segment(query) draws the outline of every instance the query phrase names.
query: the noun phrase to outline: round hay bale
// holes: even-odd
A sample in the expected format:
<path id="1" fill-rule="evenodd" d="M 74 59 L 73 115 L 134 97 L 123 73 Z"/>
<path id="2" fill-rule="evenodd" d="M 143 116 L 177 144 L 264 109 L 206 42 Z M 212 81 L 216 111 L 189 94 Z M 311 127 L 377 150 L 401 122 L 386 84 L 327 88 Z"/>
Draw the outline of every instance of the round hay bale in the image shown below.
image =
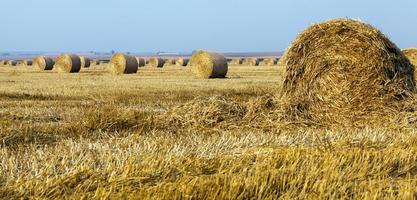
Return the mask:
<path id="1" fill-rule="evenodd" d="M 80 58 L 81 64 L 81 68 L 89 68 L 91 65 L 91 61 L 90 59 L 83 56 L 79 56 Z"/>
<path id="2" fill-rule="evenodd" d="M 27 66 L 32 66 L 32 62 L 33 64 L 32 60 L 25 60 L 24 59 L 23 64 Z"/>
<path id="3" fill-rule="evenodd" d="M 52 70 L 55 63 L 54 62 L 52 58 L 47 57 L 43 56 L 39 56 L 39 57 L 34 58 L 32 62 L 32 65 L 37 68 L 37 69 L 41 71 L 48 70 Z"/>
<path id="4" fill-rule="evenodd" d="M 251 66 L 258 66 L 259 64 L 259 60 L 256 58 L 246 58 L 244 59 L 242 64 L 244 65 Z"/>
<path id="5" fill-rule="evenodd" d="M 260 62 L 259 65 L 266 66 L 272 66 L 276 64 L 277 62 L 278 61 L 274 58 L 266 58 Z"/>
<path id="6" fill-rule="evenodd" d="M 408 49 L 403 49 L 402 51 L 404 54 L 415 67 L 417 67 L 417 48 L 406 48 Z"/>
<path id="7" fill-rule="evenodd" d="M 232 58 L 229 63 L 231 65 L 241 65 L 242 63 L 242 59 L 240 58 Z"/>
<path id="8" fill-rule="evenodd" d="M 62 54 L 56 58 L 56 61 L 54 67 L 58 73 L 76 73 L 80 71 L 81 69 L 81 60 L 79 56 L 71 54 Z"/>
<path id="9" fill-rule="evenodd" d="M 140 57 L 136 57 L 136 59 L 138 63 L 138 67 L 144 67 L 146 63 L 145 59 Z"/>
<path id="10" fill-rule="evenodd" d="M 125 74 L 130 74 L 137 73 L 138 69 L 138 63 L 136 57 L 127 55 L 120 53 L 116 53 L 111 57 L 110 64 L 109 68 L 111 73 L 116 75 Z"/>
<path id="11" fill-rule="evenodd" d="M 194 53 L 193 54 L 190 60 L 190 63 L 192 70 L 197 77 L 202 78 L 225 78 L 226 75 L 228 71 L 228 64 L 226 59 L 224 55 L 220 53 L 215 52 L 211 52 L 200 50 L 199 50 Z"/>
<path id="12" fill-rule="evenodd" d="M 187 66 L 189 61 L 189 59 L 185 59 L 181 57 L 180 57 L 176 59 L 175 64 L 177 66 Z"/>
<path id="13" fill-rule="evenodd" d="M 152 67 L 162 68 L 163 67 L 165 62 L 164 59 L 156 57 L 151 57 L 149 60 L 149 65 Z"/>
<path id="14" fill-rule="evenodd" d="M 10 66 L 15 66 L 19 63 L 17 61 L 13 60 L 9 60 L 7 64 Z"/>
<path id="15" fill-rule="evenodd" d="M 390 109 L 385 108 L 415 92 L 414 68 L 398 47 L 393 43 L 382 33 L 370 25 L 351 19 L 336 19 L 310 26 L 295 39 L 284 54 L 282 63 L 286 66 L 285 78 L 282 89 L 284 96 L 291 108 L 291 113 L 302 113 L 319 123 L 326 122 L 335 123 L 339 122 L 345 124 L 372 116 L 370 112 L 375 111 L 379 112 Z"/>
<path id="16" fill-rule="evenodd" d="M 164 66 L 170 66 L 174 64 L 174 61 L 171 59 L 165 59 L 164 62 Z"/>
<path id="17" fill-rule="evenodd" d="M 92 61 L 91 59 L 90 65 L 92 66 L 99 65 L 99 61 L 97 59 L 93 59 Z"/>

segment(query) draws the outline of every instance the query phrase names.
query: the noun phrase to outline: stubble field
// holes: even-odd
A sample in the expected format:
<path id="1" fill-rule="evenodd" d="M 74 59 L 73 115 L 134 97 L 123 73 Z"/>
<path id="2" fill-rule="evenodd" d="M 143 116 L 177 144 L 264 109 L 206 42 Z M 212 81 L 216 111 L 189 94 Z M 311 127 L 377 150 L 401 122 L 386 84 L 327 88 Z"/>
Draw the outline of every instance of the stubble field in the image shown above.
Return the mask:
<path id="1" fill-rule="evenodd" d="M 346 128 L 342 126 L 324 127 L 298 123 L 286 123 L 276 119 L 280 116 L 278 103 L 285 70 L 282 66 L 229 66 L 228 78 L 204 80 L 194 78 L 187 67 L 140 68 L 138 73 L 132 75 L 112 76 L 105 71 L 105 66 L 95 66 L 90 69 L 83 69 L 79 74 L 59 74 L 52 72 L 38 72 L 27 67 L 0 67 L 0 197 L 7 199 L 22 198 L 62 198 L 109 199 L 122 198 L 150 199 L 237 199 L 350 198 L 377 199 L 386 198 L 412 199 L 417 197 L 417 139 L 415 119 L 407 118 L 395 125 L 367 126 Z"/>

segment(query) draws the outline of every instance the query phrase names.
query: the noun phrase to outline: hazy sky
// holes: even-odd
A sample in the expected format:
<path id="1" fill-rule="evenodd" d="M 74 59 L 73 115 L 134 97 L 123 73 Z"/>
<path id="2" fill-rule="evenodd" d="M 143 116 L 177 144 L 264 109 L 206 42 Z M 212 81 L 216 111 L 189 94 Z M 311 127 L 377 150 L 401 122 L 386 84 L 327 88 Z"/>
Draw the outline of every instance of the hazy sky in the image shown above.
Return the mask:
<path id="1" fill-rule="evenodd" d="M 401 48 L 406 47 L 417 46 L 417 0 L 353 0 L 345 1 L 323 0 L 173 0 L 11 0 L 0 0 L 1 13 L 0 51 L 58 51 L 62 52 L 81 51 L 111 51 L 151 52 L 162 51 L 189 52 L 200 48 L 227 52 L 244 51 L 279 51 L 284 50 L 297 34 L 305 29 L 309 24 L 331 18 L 347 17 L 360 19 L 379 28 Z"/>

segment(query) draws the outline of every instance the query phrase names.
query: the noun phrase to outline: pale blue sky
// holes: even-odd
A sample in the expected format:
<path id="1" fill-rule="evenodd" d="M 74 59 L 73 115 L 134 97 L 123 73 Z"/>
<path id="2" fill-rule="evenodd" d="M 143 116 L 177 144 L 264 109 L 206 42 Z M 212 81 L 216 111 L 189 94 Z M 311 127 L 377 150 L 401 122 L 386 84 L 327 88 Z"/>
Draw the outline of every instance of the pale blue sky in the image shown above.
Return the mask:
<path id="1" fill-rule="evenodd" d="M 324 0 L 287 0 L 283 1 L 273 0 L 151 0 L 147 1 L 137 0 L 0 0 L 1 13 L 0 51 L 91 51 L 111 51 L 151 52 L 162 51 L 189 52 L 200 48 L 227 52 L 246 51 L 283 51 L 298 33 L 306 28 L 309 24 L 331 18 L 347 17 L 358 18 L 379 28 L 401 48 L 417 46 L 417 0 L 354 0 L 346 1 Z"/>

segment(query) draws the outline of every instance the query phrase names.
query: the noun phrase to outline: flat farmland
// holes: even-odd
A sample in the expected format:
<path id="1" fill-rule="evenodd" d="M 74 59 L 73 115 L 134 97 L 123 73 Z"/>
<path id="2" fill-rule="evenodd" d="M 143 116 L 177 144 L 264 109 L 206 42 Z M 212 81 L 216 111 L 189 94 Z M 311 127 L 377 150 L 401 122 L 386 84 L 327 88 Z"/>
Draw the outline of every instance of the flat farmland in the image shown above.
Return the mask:
<path id="1" fill-rule="evenodd" d="M 8 199 L 25 198 L 53 198 L 118 199 L 123 198 L 150 199 L 272 199 L 279 197 L 284 199 L 303 198 L 366 198 L 416 198 L 417 188 L 417 136 L 412 118 L 403 119 L 408 126 L 400 124 L 350 128 L 340 127 L 300 126 L 280 120 L 280 96 L 285 70 L 283 66 L 230 66 L 226 79 L 198 79 L 193 76 L 188 67 L 169 66 L 162 68 L 143 67 L 135 74 L 115 76 L 108 73 L 106 65 L 87 67 L 75 74 L 61 74 L 53 72 L 40 72 L 25 66 L 8 67 L 0 65 L 0 196 Z"/>

